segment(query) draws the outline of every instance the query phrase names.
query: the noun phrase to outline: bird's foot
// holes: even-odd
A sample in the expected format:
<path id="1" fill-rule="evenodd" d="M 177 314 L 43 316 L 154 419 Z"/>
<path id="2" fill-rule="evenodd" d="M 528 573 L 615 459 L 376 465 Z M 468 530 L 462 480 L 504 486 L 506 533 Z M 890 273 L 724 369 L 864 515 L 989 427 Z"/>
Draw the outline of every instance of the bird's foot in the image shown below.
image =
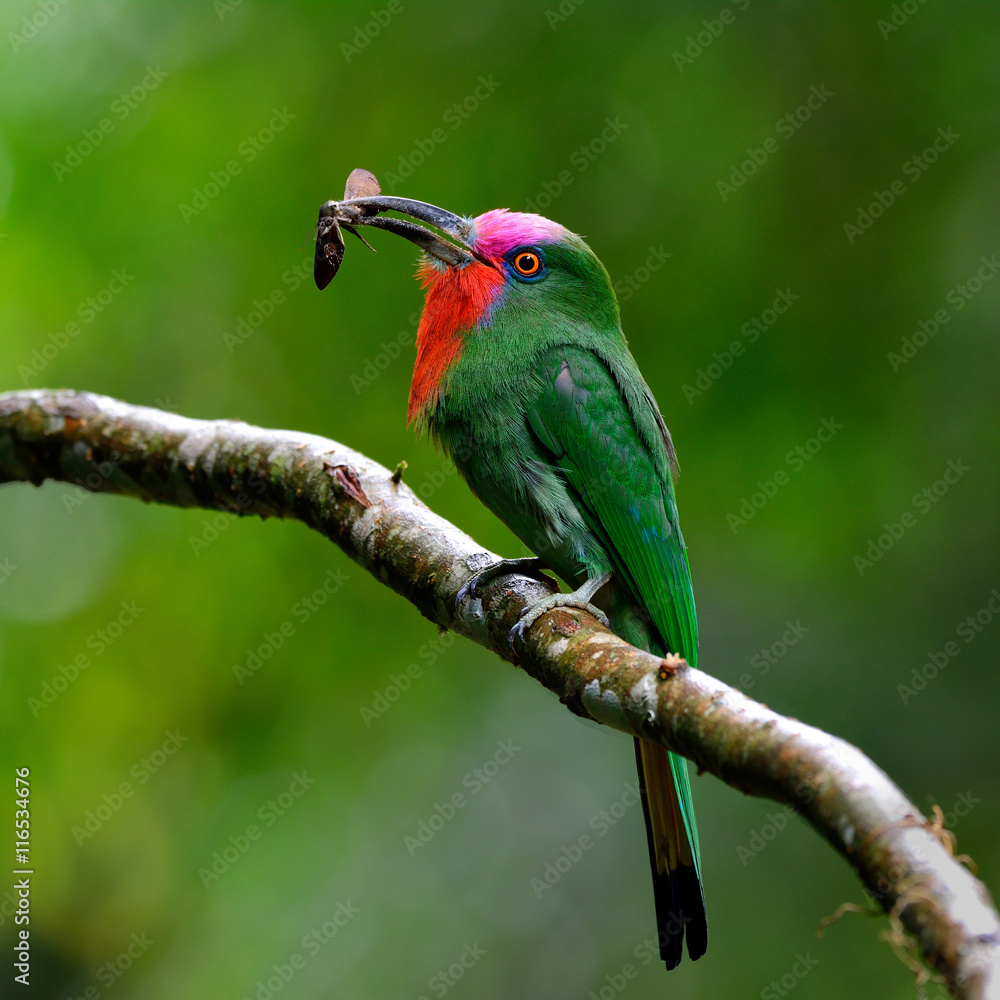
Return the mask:
<path id="1" fill-rule="evenodd" d="M 523 645 L 527 632 L 541 616 L 552 610 L 562 607 L 578 608 L 587 612 L 599 620 L 605 627 L 609 627 L 609 619 L 605 613 L 591 603 L 593 597 L 610 579 L 612 574 L 608 572 L 597 577 L 590 578 L 575 591 L 565 594 L 554 594 L 537 602 L 523 612 L 518 621 L 510 631 L 508 641 L 512 652 L 516 652 L 515 640 Z"/>
<path id="2" fill-rule="evenodd" d="M 499 576 L 516 573 L 537 579 L 555 589 L 554 581 L 542 573 L 542 561 L 537 556 L 511 559 L 503 559 L 487 567 L 462 586 L 455 599 L 456 612 L 466 598 L 479 598 L 484 585 Z"/>

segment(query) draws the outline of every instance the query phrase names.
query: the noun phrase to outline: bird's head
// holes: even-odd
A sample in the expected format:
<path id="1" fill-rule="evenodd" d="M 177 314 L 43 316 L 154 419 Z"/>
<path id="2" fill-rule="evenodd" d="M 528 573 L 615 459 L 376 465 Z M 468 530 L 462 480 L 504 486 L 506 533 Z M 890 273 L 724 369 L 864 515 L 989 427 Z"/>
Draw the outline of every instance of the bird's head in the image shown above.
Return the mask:
<path id="1" fill-rule="evenodd" d="M 617 302 L 605 268 L 583 240 L 563 226 L 539 215 L 495 209 L 474 217 L 461 217 L 423 202 L 375 194 L 327 203 L 321 208 L 316 251 L 316 282 L 322 289 L 334 276 L 344 253 L 339 226 L 352 230 L 363 225 L 388 230 L 411 240 L 423 251 L 417 275 L 427 293 L 417 335 L 417 354 L 407 417 L 421 426 L 438 400 L 445 378 L 470 337 L 505 338 L 507 348 L 528 342 L 540 330 L 583 324 L 620 333 Z M 378 189 L 377 180 L 366 171 L 355 171 L 351 176 L 358 191 L 357 175 L 364 175 L 364 190 Z M 378 214 L 387 211 L 399 212 L 435 228 L 438 232 L 410 222 Z M 353 193 L 350 179 L 346 194 Z"/>

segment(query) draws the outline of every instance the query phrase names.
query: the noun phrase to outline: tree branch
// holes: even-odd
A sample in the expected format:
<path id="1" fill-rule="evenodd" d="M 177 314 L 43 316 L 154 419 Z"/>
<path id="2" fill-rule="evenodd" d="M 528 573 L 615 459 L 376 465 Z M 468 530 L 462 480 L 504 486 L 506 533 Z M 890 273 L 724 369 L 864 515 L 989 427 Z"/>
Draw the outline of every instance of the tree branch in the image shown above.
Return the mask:
<path id="1" fill-rule="evenodd" d="M 879 768 L 855 747 L 820 730 L 779 715 L 682 661 L 662 660 L 623 642 L 583 611 L 561 608 L 542 617 L 529 631 L 519 664 L 579 715 L 659 743 L 687 757 L 736 789 L 792 805 L 856 870 L 872 897 L 912 934 L 926 963 L 943 975 L 953 995 L 964 1000 L 1000 1000 L 996 961 L 1000 943 L 1000 922 L 987 889 L 950 855 L 945 839 Z M 132 496 L 146 501 L 300 520 L 339 545 L 348 555 L 437 624 L 456 631 L 509 660 L 508 634 L 522 609 L 550 592 L 541 582 L 512 574 L 488 583 L 479 599 L 467 598 L 455 609 L 458 591 L 478 570 L 499 559 L 425 506 L 409 488 L 372 460 L 329 439 L 294 432 L 259 429 L 241 422 L 195 420 L 82 392 L 34 390 L 0 395 L 0 482 L 62 480 L 99 492 Z"/>

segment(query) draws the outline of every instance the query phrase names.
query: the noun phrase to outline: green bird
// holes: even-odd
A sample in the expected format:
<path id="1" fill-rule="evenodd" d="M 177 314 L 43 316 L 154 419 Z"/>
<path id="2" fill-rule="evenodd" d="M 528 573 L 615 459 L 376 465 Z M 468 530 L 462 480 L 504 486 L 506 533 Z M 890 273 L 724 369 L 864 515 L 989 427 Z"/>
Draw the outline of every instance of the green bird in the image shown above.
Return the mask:
<path id="1" fill-rule="evenodd" d="M 409 400 L 408 420 L 441 444 L 474 492 L 540 559 L 503 561 L 487 574 L 545 566 L 574 587 L 573 593 L 554 595 L 529 609 L 514 629 L 522 634 L 543 613 L 560 604 L 588 608 L 629 643 L 661 656 L 671 652 L 697 664 L 697 623 L 688 559 L 674 498 L 675 454 L 667 428 L 627 346 L 612 283 L 600 260 L 580 237 L 542 216 L 499 209 L 466 219 L 422 202 L 380 195 L 374 175 L 355 170 L 343 201 L 326 203 L 321 210 L 316 249 L 316 281 L 322 289 L 334 275 L 344 254 L 339 227 L 374 226 L 404 235 L 423 249 L 418 275 L 426 291 Z M 635 747 L 648 842 L 661 958 L 671 970 L 680 962 L 684 937 L 691 960 L 699 958 L 707 948 L 707 923 L 695 817 L 685 759 L 638 738 Z M 395 210 L 437 228 L 451 240 L 411 222 L 378 214 Z"/>

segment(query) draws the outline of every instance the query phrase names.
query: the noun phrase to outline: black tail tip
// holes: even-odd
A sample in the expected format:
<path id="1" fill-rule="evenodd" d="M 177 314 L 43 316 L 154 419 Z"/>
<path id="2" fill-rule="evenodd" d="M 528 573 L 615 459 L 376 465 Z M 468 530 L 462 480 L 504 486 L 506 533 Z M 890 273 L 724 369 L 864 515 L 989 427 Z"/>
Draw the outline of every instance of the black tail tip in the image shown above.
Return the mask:
<path id="1" fill-rule="evenodd" d="M 691 961 L 699 959 L 707 950 L 708 939 L 707 916 L 702 888 L 694 867 L 682 866 L 669 874 L 660 877 L 667 885 L 657 886 L 654 894 L 657 905 L 657 921 L 660 956 L 669 971 L 680 965 L 683 955 L 683 945 L 686 937 L 688 955 Z"/>

